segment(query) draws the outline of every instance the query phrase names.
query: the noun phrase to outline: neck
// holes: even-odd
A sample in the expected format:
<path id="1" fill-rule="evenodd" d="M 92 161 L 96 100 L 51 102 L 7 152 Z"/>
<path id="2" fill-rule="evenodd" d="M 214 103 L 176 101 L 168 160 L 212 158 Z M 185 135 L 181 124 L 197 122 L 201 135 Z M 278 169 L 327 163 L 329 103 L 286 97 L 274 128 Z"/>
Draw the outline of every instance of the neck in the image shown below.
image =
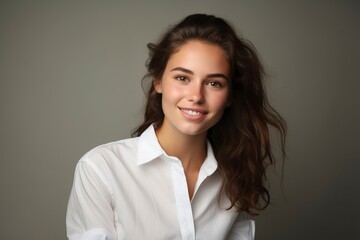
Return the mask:
<path id="1" fill-rule="evenodd" d="M 166 153 L 170 156 L 176 157 L 181 161 L 183 166 L 185 170 L 193 170 L 198 171 L 206 157 L 207 151 L 206 132 L 193 136 L 191 136 L 179 133 L 170 133 L 161 127 L 156 130 L 157 137 L 160 144 Z"/>

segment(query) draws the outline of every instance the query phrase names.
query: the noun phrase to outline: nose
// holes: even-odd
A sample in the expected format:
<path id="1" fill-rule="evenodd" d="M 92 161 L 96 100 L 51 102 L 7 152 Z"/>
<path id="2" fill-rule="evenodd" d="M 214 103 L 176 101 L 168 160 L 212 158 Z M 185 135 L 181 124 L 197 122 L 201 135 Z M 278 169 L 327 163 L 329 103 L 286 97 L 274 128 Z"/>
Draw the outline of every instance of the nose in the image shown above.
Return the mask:
<path id="1" fill-rule="evenodd" d="M 203 85 L 201 83 L 191 82 L 193 83 L 188 86 L 187 100 L 194 103 L 199 104 L 201 104 L 205 102 Z"/>

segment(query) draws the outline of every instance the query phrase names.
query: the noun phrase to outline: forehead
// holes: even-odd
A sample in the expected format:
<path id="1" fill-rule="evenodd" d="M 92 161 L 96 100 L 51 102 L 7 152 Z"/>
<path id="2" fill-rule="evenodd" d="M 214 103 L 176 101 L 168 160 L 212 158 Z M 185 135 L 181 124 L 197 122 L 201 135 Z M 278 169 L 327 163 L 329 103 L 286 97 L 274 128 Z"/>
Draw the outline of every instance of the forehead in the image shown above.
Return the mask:
<path id="1" fill-rule="evenodd" d="M 181 67 L 186 68 L 193 71 L 218 72 L 225 74 L 229 74 L 229 65 L 227 57 L 225 52 L 222 48 L 215 44 L 210 43 L 198 40 L 190 40 L 178 47 L 176 51 L 171 55 L 168 61 L 166 71 L 175 67 Z"/>

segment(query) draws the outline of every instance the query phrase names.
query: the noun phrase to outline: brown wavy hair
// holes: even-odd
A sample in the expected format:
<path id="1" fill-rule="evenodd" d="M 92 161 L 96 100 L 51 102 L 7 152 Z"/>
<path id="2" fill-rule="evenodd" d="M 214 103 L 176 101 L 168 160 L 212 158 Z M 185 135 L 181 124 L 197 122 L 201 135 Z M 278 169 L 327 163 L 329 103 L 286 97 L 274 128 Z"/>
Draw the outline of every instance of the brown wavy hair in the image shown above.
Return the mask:
<path id="1" fill-rule="evenodd" d="M 229 23 L 223 19 L 211 15 L 201 14 L 194 14 L 185 18 L 179 23 L 168 30 L 157 44 L 148 43 L 149 57 L 147 64 L 147 73 L 142 80 L 150 78 L 152 83 L 148 91 L 144 118 L 144 122 L 133 132 L 132 136 L 138 136 L 154 122 L 158 127 L 162 124 L 164 117 L 161 104 L 161 95 L 156 92 L 154 86 L 155 81 L 161 79 L 170 56 L 185 43 L 190 40 L 198 40 L 214 44 L 222 48 L 226 54 L 231 68 L 230 82 L 231 90 L 231 105 L 227 107 L 218 123 L 208 130 L 208 138 L 212 145 L 222 178 L 222 188 L 231 202 L 229 209 L 234 208 L 239 211 L 245 211 L 251 214 L 256 214 L 256 211 L 266 208 L 270 201 L 270 194 L 265 186 L 267 166 L 274 164 L 274 157 L 270 142 L 270 128 L 277 129 L 280 137 L 280 144 L 283 160 L 285 155 L 285 146 L 286 124 L 282 117 L 273 109 L 269 103 L 264 90 L 263 81 L 265 75 L 264 70 L 254 46 L 237 35 Z"/>

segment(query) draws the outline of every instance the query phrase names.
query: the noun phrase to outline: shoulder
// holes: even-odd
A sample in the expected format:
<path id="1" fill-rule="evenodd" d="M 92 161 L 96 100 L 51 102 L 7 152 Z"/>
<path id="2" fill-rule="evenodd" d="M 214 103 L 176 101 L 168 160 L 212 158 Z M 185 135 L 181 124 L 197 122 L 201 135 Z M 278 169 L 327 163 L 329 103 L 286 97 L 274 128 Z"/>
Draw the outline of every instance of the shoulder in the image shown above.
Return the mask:
<path id="1" fill-rule="evenodd" d="M 80 160 L 78 164 L 84 164 L 100 170 L 115 173 L 115 171 L 121 169 L 125 169 L 129 170 L 133 168 L 139 164 L 149 161 L 160 155 L 162 152 L 161 148 L 158 143 L 153 126 L 151 126 L 139 137 L 129 138 L 100 145 L 92 149 L 85 154 Z"/>
<path id="2" fill-rule="evenodd" d="M 121 182 L 126 180 L 126 171 L 133 172 L 129 169 L 134 169 L 136 165 L 137 146 L 138 138 L 130 138 L 122 140 L 108 143 L 97 146 L 86 153 L 78 162 L 75 169 L 74 181 L 74 185 L 78 192 L 91 191 L 88 189 L 93 189 L 93 192 L 102 191 L 102 194 L 111 194 L 107 196 L 113 196 L 116 188 L 116 183 Z"/>
<path id="3" fill-rule="evenodd" d="M 135 161 L 138 146 L 138 142 L 139 138 L 137 137 L 135 138 L 130 138 L 112 142 L 106 143 L 98 146 L 92 149 L 82 156 L 83 157 L 79 160 L 79 164 L 84 163 L 90 165 L 99 167 L 103 166 L 112 167 L 120 162 L 129 161 Z"/>

